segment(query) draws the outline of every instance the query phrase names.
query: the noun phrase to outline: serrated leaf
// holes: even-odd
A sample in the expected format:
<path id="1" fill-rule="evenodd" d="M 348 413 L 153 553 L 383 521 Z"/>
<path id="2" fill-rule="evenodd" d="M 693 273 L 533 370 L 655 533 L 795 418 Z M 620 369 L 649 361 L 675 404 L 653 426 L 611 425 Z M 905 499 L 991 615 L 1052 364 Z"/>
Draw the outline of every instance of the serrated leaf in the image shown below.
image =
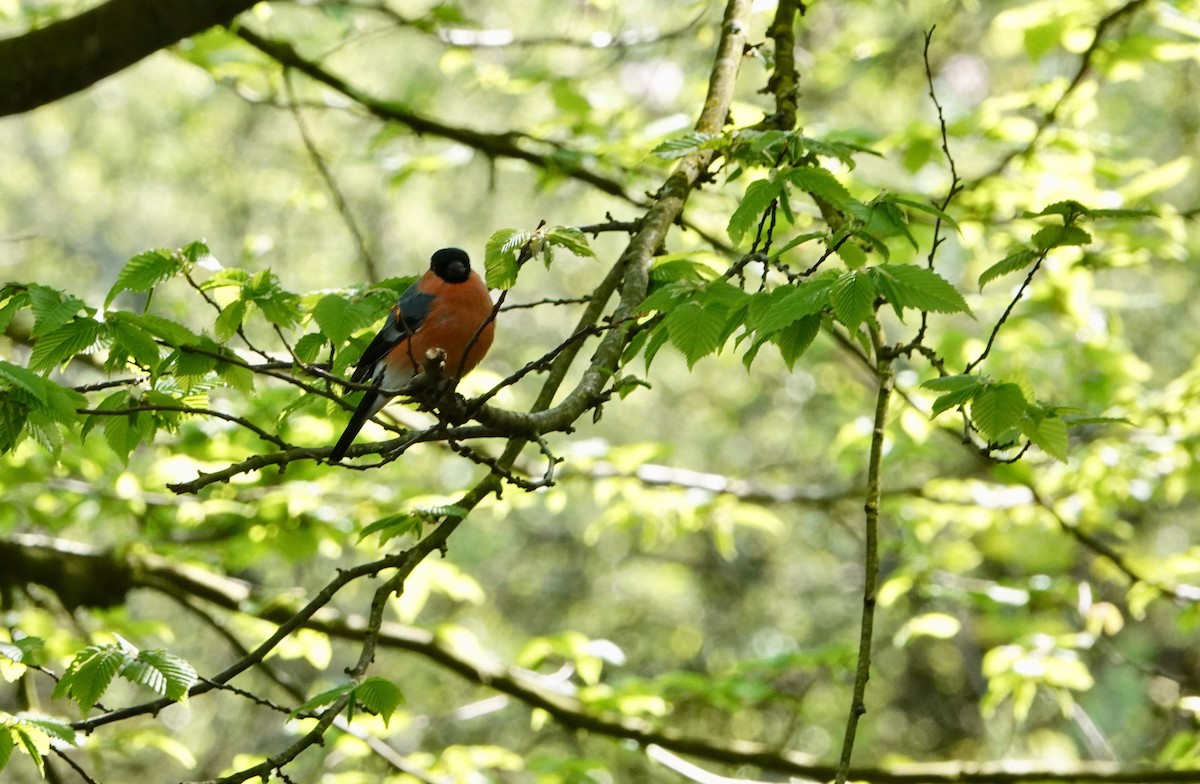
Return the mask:
<path id="1" fill-rule="evenodd" d="M 843 211 L 850 211 L 854 208 L 866 208 L 862 204 L 853 198 L 842 184 L 827 170 L 821 167 L 808 166 L 792 169 L 788 174 L 788 179 L 799 189 L 816 196 Z"/>
<path id="2" fill-rule="evenodd" d="M 794 369 L 795 362 L 811 345 L 819 331 L 821 323 L 821 315 L 810 315 L 801 318 L 789 326 L 773 334 L 771 339 L 779 349 L 782 357 L 789 370 Z"/>
<path id="3" fill-rule="evenodd" d="M 49 737 L 41 730 L 31 726 L 23 721 L 18 721 L 9 727 L 12 734 L 16 736 L 26 754 L 34 761 L 40 772 L 44 772 L 44 756 L 50 752 Z"/>
<path id="4" fill-rule="evenodd" d="M 137 327 L 146 333 L 163 340 L 172 346 L 195 345 L 203 341 L 200 336 L 178 323 L 160 316 L 148 313 L 138 314 L 121 311 L 106 314 L 106 320 L 126 323 Z"/>
<path id="5" fill-rule="evenodd" d="M 960 391 L 966 389 L 973 389 L 981 386 L 978 377 L 972 375 L 963 374 L 959 375 L 952 375 L 935 378 L 925 381 L 920 385 L 924 388 L 931 389 L 937 391 Z"/>
<path id="6" fill-rule="evenodd" d="M 777 259 L 785 253 L 802 244 L 811 240 L 821 238 L 825 236 L 825 232 L 816 231 L 799 235 L 778 248 L 767 257 L 771 260 Z"/>
<path id="7" fill-rule="evenodd" d="M 1010 254 L 994 264 L 982 273 L 979 278 L 979 286 L 981 290 L 989 282 L 997 278 L 1020 270 L 1026 267 L 1037 259 L 1039 255 L 1035 250 L 1024 248 Z"/>
<path id="8" fill-rule="evenodd" d="M 30 369 L 36 372 L 48 371 L 92 347 L 97 343 L 103 331 L 102 324 L 90 318 L 80 318 L 69 322 L 38 339 L 31 353 L 29 363 Z"/>
<path id="9" fill-rule="evenodd" d="M 28 407 L 22 403 L 13 399 L 9 393 L 0 391 L 0 453 L 10 452 L 16 445 L 27 422 L 29 411 Z"/>
<path id="10" fill-rule="evenodd" d="M 681 302 L 694 299 L 698 292 L 703 289 L 699 282 L 689 278 L 684 278 L 655 288 L 639 305 L 639 312 L 648 313 L 657 311 L 668 312 Z"/>
<path id="11" fill-rule="evenodd" d="M 136 684 L 144 686 L 175 701 L 180 701 L 186 698 L 188 692 L 198 679 L 198 675 L 192 665 L 183 659 L 160 649 L 143 651 L 137 653 L 135 658 L 128 660 L 120 673 L 122 677 Z"/>
<path id="12" fill-rule="evenodd" d="M 124 666 L 128 658 L 124 650 L 116 644 L 89 646 L 77 654 L 60 680 L 53 693 L 56 698 L 65 696 L 77 703 L 85 714 L 92 708 Z"/>
<path id="13" fill-rule="evenodd" d="M 118 295 L 124 291 L 145 292 L 149 291 L 162 282 L 176 275 L 183 267 L 182 258 L 166 250 L 152 250 L 137 255 L 130 259 L 122 269 L 107 296 L 104 302 L 106 309 Z"/>
<path id="14" fill-rule="evenodd" d="M 393 713 L 405 700 L 401 689 L 389 680 L 379 677 L 370 677 L 363 680 L 354 691 L 355 698 L 367 709 L 378 714 L 387 726 Z"/>
<path id="15" fill-rule="evenodd" d="M 373 309 L 360 302 L 353 302 L 338 294 L 328 294 L 321 298 L 312 309 L 312 314 L 322 333 L 337 345 L 345 343 L 351 334 L 371 324 L 374 319 Z"/>
<path id="16" fill-rule="evenodd" d="M 722 346 L 729 311 L 717 305 L 703 306 L 695 302 L 685 302 L 671 311 L 664 322 L 671 342 L 684 356 L 690 369 L 701 358 L 717 351 Z"/>
<path id="17" fill-rule="evenodd" d="M 236 299 L 221 310 L 214 322 L 214 335 L 218 341 L 224 343 L 231 339 L 241 327 L 246 316 L 249 305 L 245 300 Z"/>
<path id="18" fill-rule="evenodd" d="M 1063 216 L 1067 223 L 1079 215 L 1088 216 L 1092 214 L 1091 210 L 1076 200 L 1065 200 L 1049 205 L 1037 213 L 1026 211 L 1021 217 L 1032 218 L 1056 215 Z"/>
<path id="19" fill-rule="evenodd" d="M 925 212 L 938 218 L 956 230 L 960 229 L 957 222 L 948 214 L 943 210 L 935 205 L 927 202 L 923 202 L 889 193 L 884 195 L 880 200 L 906 206 L 910 208 Z"/>
<path id="20" fill-rule="evenodd" d="M 11 757 L 12 753 L 15 748 L 15 741 L 11 730 L 3 724 L 0 724 L 0 772 L 4 769 Z"/>
<path id="21" fill-rule="evenodd" d="M 1064 246 L 1082 246 L 1091 243 L 1092 239 L 1090 234 L 1077 226 L 1066 225 L 1064 226 L 1049 226 L 1040 230 L 1033 235 L 1032 240 L 1035 246 L 1042 250 L 1048 250 L 1052 248 Z"/>
<path id="22" fill-rule="evenodd" d="M 201 283 L 199 287 L 203 292 L 225 287 L 243 287 L 250 279 L 250 274 L 245 270 L 237 268 L 227 268 L 215 272 Z"/>
<path id="23" fill-rule="evenodd" d="M 577 228 L 568 226 L 556 226 L 545 236 L 550 245 L 561 247 L 578 257 L 593 257 L 596 255 L 592 250 L 585 234 Z"/>
<path id="24" fill-rule="evenodd" d="M 730 217 L 727 227 L 728 235 L 735 245 L 739 244 L 745 236 L 757 223 L 760 216 L 781 193 L 785 181 L 776 176 L 749 183 L 741 202 Z"/>
<path id="25" fill-rule="evenodd" d="M 876 295 L 876 288 L 871 276 L 867 271 L 850 271 L 838 278 L 829 289 L 829 300 L 836 318 L 852 332 L 864 321 L 871 317 L 874 311 L 874 302 Z"/>
<path id="26" fill-rule="evenodd" d="M 293 347 L 293 351 L 301 362 L 308 364 L 314 362 L 327 344 L 328 340 L 323 333 L 308 333 L 299 338 Z"/>
<path id="27" fill-rule="evenodd" d="M 380 533 L 380 545 L 384 544 L 390 539 L 412 532 L 417 537 L 421 536 L 424 520 L 421 515 L 409 512 L 405 512 L 384 517 L 369 524 L 361 531 L 358 540 L 360 542 L 372 534 Z"/>
<path id="28" fill-rule="evenodd" d="M 956 288 L 934 271 L 926 267 L 910 264 L 885 264 L 871 267 L 868 271 L 872 276 L 879 291 L 899 313 L 904 308 L 912 308 L 922 311 L 944 313 L 971 312 L 965 300 Z"/>
<path id="29" fill-rule="evenodd" d="M 288 719 L 293 719 L 299 715 L 336 702 L 342 697 L 353 692 L 354 686 L 348 683 L 340 685 L 319 693 L 295 708 L 289 715 Z"/>
<path id="30" fill-rule="evenodd" d="M 668 160 L 680 158 L 702 149 L 709 149 L 721 146 L 725 139 L 717 135 L 697 132 L 693 132 L 679 137 L 665 140 L 653 149 L 650 154 Z"/>
<path id="31" fill-rule="evenodd" d="M 881 200 L 868 206 L 870 210 L 866 225 L 857 234 L 866 236 L 874 240 L 886 257 L 887 251 L 881 240 L 894 236 L 904 236 L 916 251 L 919 247 L 915 238 L 908 227 L 908 221 L 902 210 L 893 203 Z"/>
<path id="32" fill-rule="evenodd" d="M 209 264 L 217 262 L 207 244 L 204 241 L 199 240 L 186 244 L 179 252 L 190 264 Z"/>
<path id="33" fill-rule="evenodd" d="M 1156 217 L 1157 213 L 1153 210 L 1147 209 L 1115 208 L 1103 208 L 1101 209 L 1091 209 L 1090 214 L 1093 219 L 1107 218 L 1124 219 Z"/>
<path id="34" fill-rule="evenodd" d="M 518 268 L 515 251 L 526 243 L 532 236 L 531 232 L 508 228 L 495 231 L 485 243 L 485 265 L 487 286 L 494 289 L 509 289 L 516 283 Z"/>
<path id="35" fill-rule="evenodd" d="M 820 313 L 829 302 L 829 290 L 837 279 L 835 275 L 814 278 L 794 286 L 780 286 L 764 297 L 757 306 L 752 300 L 751 314 L 747 326 L 761 334 L 766 335 L 787 327 L 804 317 Z"/>
<path id="36" fill-rule="evenodd" d="M 0 359 L 0 382 L 6 382 L 6 386 L 22 390 L 27 393 L 38 403 L 44 407 L 47 403 L 47 381 L 34 373 L 23 367 L 4 361 Z"/>
<path id="37" fill-rule="evenodd" d="M 1068 433 L 1066 423 L 1058 417 L 1046 416 L 1039 419 L 1027 416 L 1019 422 L 1020 430 L 1031 442 L 1048 454 L 1061 462 L 1067 462 L 1068 456 Z"/>
<path id="38" fill-rule="evenodd" d="M 38 717 L 22 715 L 19 720 L 26 724 L 37 728 L 49 736 L 71 745 L 77 745 L 77 735 L 75 730 L 65 723 Z"/>
<path id="39" fill-rule="evenodd" d="M 652 331 L 645 344 L 644 355 L 645 368 L 648 372 L 654 359 L 663 346 L 668 342 L 669 338 L 668 330 L 662 324 Z"/>
<path id="40" fill-rule="evenodd" d="M 970 409 L 972 421 L 989 442 L 995 442 L 1018 426 L 1028 407 L 1028 403 L 1019 386 L 1013 383 L 1002 383 L 986 386 L 977 392 L 972 400 Z"/>
<path id="41" fill-rule="evenodd" d="M 31 284 L 28 289 L 30 309 L 34 317 L 34 323 L 30 337 L 38 338 L 57 329 L 70 321 L 79 313 L 88 311 L 86 304 L 73 296 L 68 295 L 46 286 Z"/>
<path id="42" fill-rule="evenodd" d="M 124 365 L 127 360 L 132 359 L 140 367 L 151 369 L 155 367 L 161 358 L 161 349 L 151 336 L 136 326 L 127 322 L 108 320 L 104 325 L 112 344 L 109 350 L 109 358 L 106 364 L 106 369 L 113 370 Z"/>

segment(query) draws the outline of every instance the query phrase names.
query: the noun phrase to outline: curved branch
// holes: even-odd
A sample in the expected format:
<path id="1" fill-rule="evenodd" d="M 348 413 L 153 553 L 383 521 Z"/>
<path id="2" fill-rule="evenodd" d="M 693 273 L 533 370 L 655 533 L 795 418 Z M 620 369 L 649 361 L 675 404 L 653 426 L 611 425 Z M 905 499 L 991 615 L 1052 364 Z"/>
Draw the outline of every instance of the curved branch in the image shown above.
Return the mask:
<path id="1" fill-rule="evenodd" d="M 239 13 L 255 5 L 256 0 L 176 0 L 166 3 L 161 0 L 109 0 L 104 3 L 76 16 L 0 42 L 0 116 L 21 113 L 52 102 L 83 89 L 134 64 L 154 52 L 213 26 L 226 23 Z"/>
<path id="2" fill-rule="evenodd" d="M 641 204 L 628 194 L 620 182 L 563 159 L 526 149 L 519 144 L 513 134 L 488 133 L 449 125 L 416 113 L 397 103 L 377 99 L 328 71 L 319 64 L 302 56 L 287 42 L 265 37 L 245 27 L 238 27 L 235 32 L 240 38 L 284 66 L 295 70 L 347 97 L 380 119 L 405 125 L 418 135 L 429 134 L 454 141 L 476 150 L 492 158 L 510 158 L 524 161 L 544 170 L 558 172 L 591 185 L 601 191 L 634 204 Z"/>

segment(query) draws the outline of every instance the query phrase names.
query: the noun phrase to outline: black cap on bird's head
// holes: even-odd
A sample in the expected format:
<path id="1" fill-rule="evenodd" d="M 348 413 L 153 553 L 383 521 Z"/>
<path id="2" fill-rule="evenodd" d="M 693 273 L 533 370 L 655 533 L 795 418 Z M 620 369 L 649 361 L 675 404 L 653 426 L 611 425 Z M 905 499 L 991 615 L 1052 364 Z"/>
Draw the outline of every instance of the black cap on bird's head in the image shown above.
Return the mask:
<path id="1" fill-rule="evenodd" d="M 470 277 L 470 261 L 466 252 L 457 248 L 445 248 L 437 251 L 431 256 L 431 270 L 448 283 L 463 283 Z"/>

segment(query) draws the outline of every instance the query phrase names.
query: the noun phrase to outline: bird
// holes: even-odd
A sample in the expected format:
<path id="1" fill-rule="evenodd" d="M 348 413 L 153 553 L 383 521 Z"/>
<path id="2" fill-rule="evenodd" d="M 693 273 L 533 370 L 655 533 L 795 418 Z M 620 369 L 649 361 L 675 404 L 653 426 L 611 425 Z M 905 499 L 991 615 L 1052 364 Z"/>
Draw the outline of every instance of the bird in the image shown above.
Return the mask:
<path id="1" fill-rule="evenodd" d="M 440 349 L 444 354 L 443 375 L 456 381 L 474 369 L 490 348 L 494 337 L 493 305 L 486 283 L 471 269 L 469 255 L 460 248 L 443 248 L 432 254 L 429 270 L 405 291 L 392 307 L 385 323 L 358 360 L 350 381 L 375 385 L 364 393 L 349 422 L 330 454 L 330 463 L 337 463 L 343 458 L 363 425 L 420 372 L 428 352 Z"/>

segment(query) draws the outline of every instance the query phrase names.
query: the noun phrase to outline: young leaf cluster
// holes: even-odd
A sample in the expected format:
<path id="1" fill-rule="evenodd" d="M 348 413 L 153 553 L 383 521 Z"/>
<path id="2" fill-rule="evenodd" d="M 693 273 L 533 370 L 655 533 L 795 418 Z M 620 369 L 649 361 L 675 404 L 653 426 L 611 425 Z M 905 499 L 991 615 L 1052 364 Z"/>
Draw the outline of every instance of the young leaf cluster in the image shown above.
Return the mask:
<path id="1" fill-rule="evenodd" d="M 655 289 L 643 303 L 643 310 L 660 314 L 643 346 L 648 365 L 662 346 L 669 343 L 682 353 L 690 366 L 705 356 L 721 351 L 732 337 L 737 345 L 747 344 L 742 359 L 748 367 L 766 342 L 776 345 L 790 368 L 813 342 L 824 320 L 842 325 L 850 334 L 858 335 L 863 324 L 874 320 L 879 302 L 888 303 L 902 319 L 907 310 L 944 313 L 970 313 L 969 306 L 954 286 L 929 268 L 910 264 L 884 264 L 842 272 L 831 270 L 768 290 L 748 293 L 724 280 L 706 280 L 700 275 L 679 278 Z"/>
<path id="2" fill-rule="evenodd" d="M 60 680 L 54 692 L 54 698 L 67 698 L 76 703 L 85 715 L 95 705 L 117 677 L 147 688 L 174 701 L 184 701 L 190 689 L 198 680 L 197 672 L 187 661 L 162 649 L 140 650 L 118 636 L 116 643 L 89 646 L 77 654 Z"/>

